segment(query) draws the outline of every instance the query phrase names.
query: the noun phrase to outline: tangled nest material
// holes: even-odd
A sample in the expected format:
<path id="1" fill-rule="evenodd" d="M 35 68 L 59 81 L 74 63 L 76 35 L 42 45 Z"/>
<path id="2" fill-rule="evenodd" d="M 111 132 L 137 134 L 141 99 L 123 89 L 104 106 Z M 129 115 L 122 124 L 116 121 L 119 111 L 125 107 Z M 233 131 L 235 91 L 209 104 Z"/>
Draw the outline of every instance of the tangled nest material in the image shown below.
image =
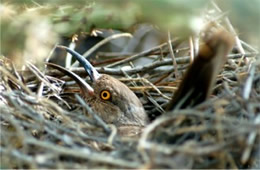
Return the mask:
<path id="1" fill-rule="evenodd" d="M 1 137 L 1 168 L 224 168 L 260 168 L 260 148 L 259 144 L 260 128 L 260 64 L 257 52 L 252 50 L 249 45 L 244 43 L 247 53 L 236 53 L 230 54 L 224 69 L 219 75 L 214 91 L 214 97 L 192 109 L 176 110 L 171 113 L 166 113 L 158 117 L 145 128 L 140 138 L 130 138 L 118 136 L 116 127 L 112 125 L 102 124 L 93 112 L 93 118 L 87 117 L 83 111 L 89 108 L 80 97 L 71 95 L 74 85 L 69 78 L 54 70 L 47 70 L 41 71 L 32 64 L 28 63 L 26 71 L 17 71 L 13 63 L 4 57 L 0 63 L 0 71 L 1 77 L 0 81 Z M 175 70 L 171 67 L 159 72 L 153 71 L 162 66 L 172 65 L 172 59 L 162 59 L 146 65 L 125 70 L 104 67 L 98 68 L 98 72 L 127 77 L 120 79 L 139 95 L 150 117 L 157 117 L 153 115 L 156 110 L 162 110 L 161 106 L 166 102 L 172 92 L 176 90 L 178 84 L 174 78 L 170 78 L 162 83 L 159 83 Z M 110 66 L 115 64 L 120 65 L 137 58 L 144 57 L 154 54 L 170 54 L 168 43 L 159 46 L 132 56 L 119 62 L 110 62 Z M 176 59 L 179 72 L 183 72 L 189 63 L 189 57 L 181 56 Z M 86 74 L 82 68 L 75 68 L 71 70 L 81 75 Z M 189 50 L 189 48 L 173 49 L 174 51 Z"/>

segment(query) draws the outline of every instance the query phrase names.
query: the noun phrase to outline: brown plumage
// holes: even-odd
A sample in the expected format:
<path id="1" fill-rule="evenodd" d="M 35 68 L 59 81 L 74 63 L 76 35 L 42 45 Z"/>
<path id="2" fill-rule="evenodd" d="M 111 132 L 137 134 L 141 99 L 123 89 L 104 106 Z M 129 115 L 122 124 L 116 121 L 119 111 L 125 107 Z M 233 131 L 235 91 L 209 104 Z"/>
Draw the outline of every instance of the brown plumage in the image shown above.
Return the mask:
<path id="1" fill-rule="evenodd" d="M 87 104 L 102 118 L 105 122 L 114 124 L 117 126 L 138 126 L 142 127 L 146 125 L 148 121 L 148 118 L 146 114 L 142 104 L 135 94 L 124 84 L 111 76 L 104 74 L 99 74 L 93 66 L 85 59 L 77 53 L 65 47 L 61 47 L 64 48 L 79 60 L 82 65 L 84 66 L 90 77 L 93 82 L 91 86 L 74 73 L 62 67 L 55 64 L 49 63 L 47 65 L 59 70 L 73 78 L 77 83 L 81 89 Z"/>
<path id="2" fill-rule="evenodd" d="M 188 69 L 185 74 L 182 81 L 172 99 L 169 103 L 166 110 L 169 111 L 175 109 L 181 109 L 194 106 L 206 100 L 209 96 L 211 94 L 212 88 L 215 82 L 217 75 L 223 66 L 227 59 L 227 55 L 232 48 L 234 43 L 234 39 L 229 33 L 221 29 L 217 31 L 208 35 L 204 38 L 204 44 L 200 48 L 198 55 Z"/>
<path id="3" fill-rule="evenodd" d="M 95 82 L 93 84 L 94 91 L 96 95 L 93 97 L 87 99 L 87 101 L 101 117 L 109 123 L 113 123 L 117 125 L 139 125 L 143 126 L 147 124 L 147 116 L 143 107 L 140 101 L 137 97 L 126 85 L 114 78 L 106 74 L 102 74 L 100 78 Z M 101 96 L 100 96 L 104 90 L 110 91 L 111 96 L 109 100 L 103 100 Z"/>

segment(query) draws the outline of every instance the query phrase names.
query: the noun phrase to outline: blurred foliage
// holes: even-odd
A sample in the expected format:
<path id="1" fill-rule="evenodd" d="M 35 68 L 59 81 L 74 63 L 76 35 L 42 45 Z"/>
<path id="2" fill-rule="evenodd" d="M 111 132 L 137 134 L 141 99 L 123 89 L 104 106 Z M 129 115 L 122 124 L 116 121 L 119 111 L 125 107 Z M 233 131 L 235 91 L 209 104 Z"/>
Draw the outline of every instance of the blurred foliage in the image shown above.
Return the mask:
<path id="1" fill-rule="evenodd" d="M 57 37 L 64 36 L 71 37 L 73 34 L 83 32 L 89 32 L 95 28 L 124 30 L 125 31 L 135 24 L 147 22 L 158 26 L 162 28 L 170 29 L 181 34 L 187 33 L 191 31 L 191 20 L 197 15 L 204 4 L 205 0 L 199 0 L 195 2 L 186 0 L 170 1 L 172 0 L 145 0 L 141 1 L 135 0 L 131 1 L 127 0 L 122 1 L 118 0 L 90 1 L 76 0 L 78 1 L 69 0 L 65 1 L 53 0 L 4 0 L 1 6 L 1 53 L 7 56 L 22 56 L 26 53 L 41 59 L 41 55 L 46 56 L 47 50 L 49 48 L 57 41 Z M 36 48 L 39 52 L 35 52 Z M 31 42 L 33 44 L 29 46 Z"/>
<path id="2" fill-rule="evenodd" d="M 248 1 L 240 0 L 227 0 L 229 1 L 223 0 L 218 0 L 219 7 L 224 11 L 228 11 L 228 16 L 231 20 L 232 24 L 236 29 L 241 39 L 245 40 L 249 42 L 254 46 L 256 46 L 259 50 L 260 48 L 260 43 L 259 39 L 260 35 L 260 1 L 258 0 L 252 0 Z"/>
<path id="3" fill-rule="evenodd" d="M 96 0 L 32 0 L 2 0 L 0 5 L 1 27 L 1 54 L 13 58 L 17 59 L 17 56 L 24 56 L 40 60 L 49 53 L 54 44 L 58 42 L 59 37 L 65 36 L 71 37 L 75 34 L 83 32 L 88 34 L 94 29 L 115 29 L 123 31 L 128 31 L 136 25 L 140 23 L 149 23 L 157 26 L 163 30 L 171 30 L 175 35 L 184 36 L 188 35 L 197 28 L 201 24 L 195 23 L 197 19 L 209 1 L 205 0 L 198 0 L 194 1 L 190 0 Z M 244 2 L 240 1 L 222 1 L 225 6 L 229 5 L 232 10 L 238 11 L 242 10 L 243 14 L 234 14 L 245 17 L 242 22 L 249 22 L 246 18 L 252 14 L 258 16 L 253 16 L 259 19 L 259 12 L 253 13 L 246 7 L 254 5 L 248 1 Z M 28 60 L 23 58 L 20 61 Z M 258 10 L 254 7 L 254 12 Z M 241 18 L 237 17 L 238 21 Z"/>
<path id="4" fill-rule="evenodd" d="M 145 0 L 141 1 L 137 0 L 109 0 L 97 1 L 79 0 L 75 1 L 69 0 L 65 1 L 51 0 L 33 0 L 8 0 L 8 3 L 3 3 L 3 5 L 8 4 L 14 5 L 20 10 L 25 9 L 25 12 L 37 10 L 39 14 L 41 14 L 51 20 L 54 25 L 55 30 L 59 33 L 70 35 L 80 30 L 88 32 L 93 28 L 122 29 L 126 29 L 135 24 L 141 22 L 148 22 L 153 23 L 162 27 L 172 28 L 172 29 L 181 27 L 189 30 L 189 21 L 196 15 L 204 5 L 206 0 L 199 0 L 195 2 L 188 0 L 179 0 L 175 1 L 169 0 Z"/>

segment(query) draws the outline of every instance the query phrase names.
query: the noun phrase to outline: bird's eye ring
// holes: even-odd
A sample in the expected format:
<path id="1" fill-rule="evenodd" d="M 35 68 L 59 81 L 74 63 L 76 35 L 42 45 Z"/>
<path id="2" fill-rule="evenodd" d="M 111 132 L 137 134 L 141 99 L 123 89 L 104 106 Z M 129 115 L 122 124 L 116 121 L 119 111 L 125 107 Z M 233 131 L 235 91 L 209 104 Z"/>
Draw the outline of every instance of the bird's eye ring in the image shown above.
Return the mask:
<path id="1" fill-rule="evenodd" d="M 109 100 L 111 97 L 111 95 L 109 91 L 105 90 L 101 91 L 100 95 L 101 99 L 105 100 Z"/>

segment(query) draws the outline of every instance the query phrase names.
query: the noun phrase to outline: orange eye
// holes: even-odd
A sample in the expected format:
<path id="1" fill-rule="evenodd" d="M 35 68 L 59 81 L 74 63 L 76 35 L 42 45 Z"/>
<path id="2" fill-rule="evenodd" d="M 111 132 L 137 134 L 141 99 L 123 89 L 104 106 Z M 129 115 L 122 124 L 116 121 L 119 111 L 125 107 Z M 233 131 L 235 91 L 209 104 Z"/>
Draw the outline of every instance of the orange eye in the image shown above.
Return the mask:
<path id="1" fill-rule="evenodd" d="M 101 99 L 105 100 L 109 100 L 111 97 L 111 95 L 109 91 L 105 90 L 103 90 L 100 95 Z"/>

